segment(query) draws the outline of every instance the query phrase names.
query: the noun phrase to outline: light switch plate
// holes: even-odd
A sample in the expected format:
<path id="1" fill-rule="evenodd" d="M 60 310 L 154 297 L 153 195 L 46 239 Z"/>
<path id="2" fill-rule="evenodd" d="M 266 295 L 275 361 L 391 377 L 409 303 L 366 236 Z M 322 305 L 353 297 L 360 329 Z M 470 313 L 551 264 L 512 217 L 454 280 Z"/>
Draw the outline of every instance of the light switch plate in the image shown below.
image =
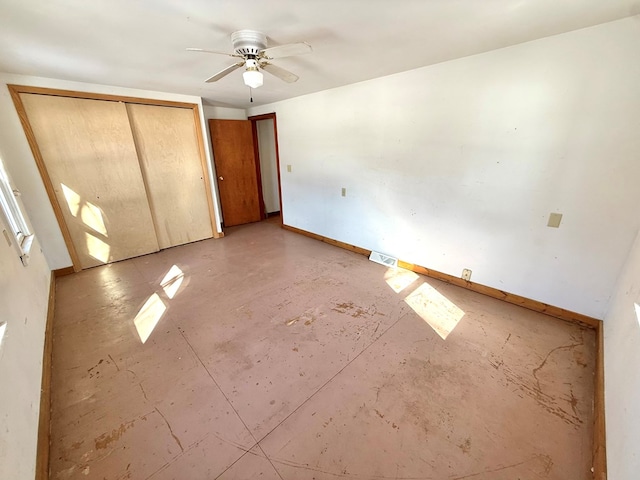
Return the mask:
<path id="1" fill-rule="evenodd" d="M 554 228 L 558 228 L 560 225 L 562 218 L 562 214 L 560 213 L 550 213 L 550 214 L 547 226 L 550 227 Z"/>
<path id="2" fill-rule="evenodd" d="M 291 173 L 290 172 L 292 171 L 292 167 L 289 163 L 287 166 L 287 172 Z"/>
<path id="3" fill-rule="evenodd" d="M 341 191 L 342 198 L 343 197 L 347 196 L 346 195 L 346 189 L 344 186 Z"/>

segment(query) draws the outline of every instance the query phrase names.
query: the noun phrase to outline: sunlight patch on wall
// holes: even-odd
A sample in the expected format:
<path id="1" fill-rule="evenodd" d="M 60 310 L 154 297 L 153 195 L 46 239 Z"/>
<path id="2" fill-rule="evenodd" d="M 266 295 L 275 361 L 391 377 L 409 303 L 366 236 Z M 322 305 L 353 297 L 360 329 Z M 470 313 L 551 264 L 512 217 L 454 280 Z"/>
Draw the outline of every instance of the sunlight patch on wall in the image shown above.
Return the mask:
<path id="1" fill-rule="evenodd" d="M 414 282 L 419 278 L 417 274 L 409 270 L 404 269 L 400 268 L 389 268 L 386 272 L 384 276 L 386 283 L 395 291 L 393 292 L 399 293 L 410 285 Z"/>
<path id="2" fill-rule="evenodd" d="M 427 322 L 441 338 L 446 340 L 447 336 L 453 331 L 465 313 L 453 303 L 435 289 L 426 283 L 424 283 L 404 299 L 405 301 L 425 322 Z"/>
<path id="3" fill-rule="evenodd" d="M 1 323 L 0 324 L 0 350 L 2 349 L 4 337 L 5 335 L 7 324 L 7 322 L 5 321 Z"/>
<path id="4" fill-rule="evenodd" d="M 62 191 L 63 189 L 63 194 L 66 200 L 70 213 L 75 217 L 76 217 L 80 208 L 81 200 L 80 196 L 74 191 L 65 185 L 61 183 Z"/>
<path id="5" fill-rule="evenodd" d="M 169 299 L 173 299 L 181 285 L 184 279 L 184 274 L 180 268 L 176 265 L 173 265 L 161 282 L 161 286 Z"/>
<path id="6" fill-rule="evenodd" d="M 81 215 L 81 219 L 85 225 L 91 228 L 95 231 L 107 237 L 108 236 L 101 209 L 95 205 L 89 202 L 85 202 L 85 203 L 82 207 Z"/>
<path id="7" fill-rule="evenodd" d="M 144 344 L 148 339 L 166 310 L 166 306 L 157 293 L 153 293 L 149 298 L 145 304 L 141 308 L 134 320 L 134 324 L 135 326 L 141 341 Z"/>
<path id="8" fill-rule="evenodd" d="M 80 214 L 80 218 L 85 225 L 104 236 L 108 236 L 101 208 L 87 201 L 83 201 L 80 195 L 66 185 L 61 183 L 62 190 L 70 212 L 75 218 Z"/>
<path id="9" fill-rule="evenodd" d="M 91 234 L 85 232 L 85 239 L 88 253 L 94 258 L 104 263 L 108 262 L 110 258 L 110 246 L 103 241 L 99 239 Z"/>

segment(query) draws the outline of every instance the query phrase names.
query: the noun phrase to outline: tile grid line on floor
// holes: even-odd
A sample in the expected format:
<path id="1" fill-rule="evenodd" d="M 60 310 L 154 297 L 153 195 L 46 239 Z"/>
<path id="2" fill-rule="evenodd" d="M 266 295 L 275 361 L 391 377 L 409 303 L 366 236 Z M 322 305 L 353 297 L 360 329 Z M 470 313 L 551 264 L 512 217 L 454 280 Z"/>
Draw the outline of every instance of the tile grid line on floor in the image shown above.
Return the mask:
<path id="1" fill-rule="evenodd" d="M 337 372 L 317 389 L 305 400 L 291 412 L 274 427 L 260 438 L 256 443 L 267 459 L 276 471 L 281 479 L 282 477 L 273 462 L 259 444 L 265 439 L 289 418 L 314 397 L 359 357 L 377 342 L 403 318 L 408 314 L 405 314 L 400 316 L 397 320 L 381 333 L 379 337 L 375 339 L 350 360 Z M 215 380 L 186 338 L 185 339 L 198 359 L 214 381 L 215 383 Z M 252 452 L 247 451 L 216 478 L 220 477 L 236 463 L 247 454 Z M 229 401 L 225 393 L 220 389 L 225 397 Z M 244 422 L 238 413 L 236 412 L 238 416 Z M 277 463 L 282 463 L 277 460 L 274 461 Z M 251 433 L 254 439 L 253 433 Z"/>
<path id="2" fill-rule="evenodd" d="M 252 449 L 256 446 L 260 449 L 274 469 L 281 480 L 284 480 L 280 474 L 257 441 L 254 435 L 231 402 L 226 394 L 222 389 L 191 344 L 186 336 L 180 327 L 176 326 L 179 332 L 191 350 L 207 373 L 232 409 L 245 427 L 255 442 L 250 449 L 245 451 L 241 456 L 216 477 L 217 478 L 220 476 L 246 455 Z"/>
<path id="3" fill-rule="evenodd" d="M 318 463 L 317 465 L 313 459 L 308 457 L 314 453 L 312 452 L 319 452 L 321 450 L 315 448 L 315 442 L 311 442 L 308 444 L 300 444 L 297 448 L 289 449 L 290 455 L 285 452 L 284 448 L 291 443 L 291 439 L 282 447 L 282 442 L 287 439 L 286 436 L 294 432 L 293 427 L 298 423 L 302 423 L 302 426 L 305 427 L 304 433 L 310 433 L 306 430 L 309 426 L 308 421 L 304 420 L 308 417 L 312 424 L 310 415 L 313 413 L 315 416 L 315 411 L 319 403 L 323 403 L 325 394 L 334 390 L 334 387 L 342 385 L 345 381 L 350 382 L 353 367 L 351 364 L 354 360 L 359 359 L 359 357 L 362 353 L 375 351 L 379 353 L 373 355 L 378 358 L 380 353 L 384 357 L 384 352 L 390 353 L 389 346 L 393 344 L 397 332 L 404 330 L 398 328 L 398 323 L 407 318 L 407 315 L 411 315 L 413 313 L 407 311 L 406 305 L 400 300 L 393 296 L 393 303 L 395 303 L 395 307 L 392 305 L 388 305 L 394 309 L 387 321 L 393 322 L 391 325 L 387 324 L 389 326 L 384 327 L 377 338 L 373 338 L 369 337 L 367 340 L 368 344 L 366 342 L 359 345 L 357 345 L 357 339 L 355 344 L 350 345 L 354 347 L 351 352 L 345 351 L 341 353 L 355 355 L 354 359 L 349 359 L 350 355 L 343 357 L 341 362 L 340 362 L 324 374 L 326 379 L 330 374 L 331 377 L 319 387 L 313 387 L 314 384 L 317 385 L 316 381 L 311 384 L 309 389 L 301 395 L 298 395 L 297 401 L 291 406 L 287 407 L 287 411 L 290 407 L 296 409 L 287 415 L 286 411 L 280 412 L 286 415 L 285 419 L 279 416 L 282 420 L 274 419 L 279 423 L 272 428 L 273 422 L 270 422 L 266 425 L 269 430 L 255 427 L 250 414 L 247 421 L 255 429 L 255 433 L 252 433 L 247 427 L 239 412 L 241 412 L 244 417 L 246 414 L 242 402 L 237 402 L 235 395 L 235 391 L 227 398 L 220 385 L 224 386 L 225 390 L 229 389 L 229 384 L 228 386 L 225 370 L 219 371 L 214 365 L 209 362 L 208 354 L 211 353 L 208 348 L 208 343 L 201 344 L 198 340 L 200 337 L 200 330 L 188 330 L 190 329 L 181 330 L 182 326 L 182 317 L 173 315 L 172 313 L 166 316 L 165 320 L 168 320 L 170 325 L 171 324 L 179 330 L 175 333 L 180 333 L 184 340 L 184 348 L 191 349 L 192 354 L 196 357 L 195 361 L 197 366 L 198 360 L 205 367 L 205 371 L 213 381 L 213 384 L 208 384 L 206 377 L 200 377 L 204 372 L 200 371 L 197 377 L 202 379 L 202 385 L 209 385 L 211 387 L 215 386 L 222 396 L 219 400 L 223 398 L 227 401 L 227 416 L 233 411 L 236 413 L 236 420 L 232 423 L 237 424 L 237 427 L 243 426 L 246 431 L 242 436 L 241 442 L 245 443 L 249 446 L 245 448 L 242 444 L 235 442 L 230 438 L 223 438 L 228 436 L 226 430 L 222 430 L 226 433 L 220 435 L 216 434 L 218 429 L 217 424 L 217 416 L 215 420 L 210 417 L 208 419 L 213 421 L 210 426 L 200 433 L 205 433 L 205 436 L 198 435 L 195 437 L 201 437 L 189 445 L 185 444 L 185 448 L 182 453 L 187 451 L 192 452 L 192 448 L 198 446 L 203 439 L 211 435 L 216 437 L 224 443 L 231 445 L 236 448 L 234 452 L 233 449 L 229 449 L 229 457 L 224 462 L 234 462 L 232 463 L 218 464 L 214 470 L 222 473 L 215 473 L 216 477 L 208 477 L 211 478 L 223 478 L 232 477 L 240 472 L 240 470 L 244 470 L 244 466 L 249 466 L 249 469 L 258 468 L 257 466 L 261 464 L 262 474 L 268 474 L 268 468 L 265 462 L 266 459 L 275 471 L 270 474 L 274 477 L 272 478 L 284 478 L 296 477 L 295 478 L 306 476 L 346 477 L 355 479 L 374 478 L 379 478 L 381 479 L 386 478 L 390 479 L 395 478 L 416 479 L 433 478 L 435 477 L 423 477 L 425 472 L 419 468 L 410 473 L 410 471 L 402 472 L 401 477 L 398 477 L 398 473 L 397 468 L 395 472 L 391 470 L 385 472 L 386 476 L 370 476 L 362 475 L 361 472 L 353 471 L 346 475 L 338 473 L 338 470 L 333 470 L 327 462 L 322 466 Z M 142 262 L 134 262 L 132 271 L 137 271 L 142 275 L 138 277 L 149 286 L 149 289 L 154 289 L 158 287 L 158 282 L 155 276 L 158 273 L 156 268 L 145 269 Z M 151 473 L 150 476 L 140 476 L 140 478 L 156 478 L 168 476 L 164 473 L 168 466 L 173 466 L 183 464 L 186 466 L 193 461 L 193 457 L 186 459 L 178 452 L 164 467 L 166 468 L 160 468 Z M 487 325 L 486 321 L 476 325 L 472 322 L 462 322 L 458 331 L 464 333 L 471 338 L 475 338 L 474 335 L 481 333 L 476 329 L 480 328 L 486 337 L 487 333 L 482 325 Z M 469 472 L 475 472 L 477 473 L 467 474 L 461 477 L 457 476 L 436 476 L 436 478 L 467 478 L 471 476 L 486 474 L 495 471 L 496 465 L 507 465 L 502 463 L 486 465 L 478 465 L 479 469 L 469 470 Z M 512 311 L 506 309 L 497 320 L 501 319 L 508 323 L 505 327 L 509 327 L 514 325 L 518 326 L 518 322 L 512 322 Z M 340 434 L 344 435 L 340 428 L 336 427 L 337 431 L 331 431 L 334 436 L 332 441 L 334 448 L 337 440 L 340 440 Z M 530 472 L 535 470 L 536 466 L 541 467 L 549 468 L 547 464 L 543 462 L 543 466 L 537 465 L 523 467 L 521 468 Z M 325 413 L 327 415 L 333 411 L 335 416 L 336 408 L 330 405 L 328 408 L 324 408 L 320 413 Z M 578 367 L 584 367 L 583 361 L 585 363 L 587 359 L 581 357 L 574 359 Z M 207 459 L 213 453 L 208 451 L 210 449 L 206 448 L 200 447 L 201 453 L 204 454 Z M 406 382 L 407 379 L 401 379 L 395 387 L 392 384 L 392 388 L 396 388 L 404 382 L 407 386 L 415 386 L 410 382 Z M 546 357 L 544 353 L 541 349 L 538 354 L 540 358 L 535 357 L 536 362 L 533 362 L 537 365 L 539 360 L 541 360 Z M 196 347 L 203 357 L 204 356 L 209 369 L 204 365 L 195 349 Z M 408 434 L 421 433 L 421 430 L 417 429 L 413 429 L 409 428 Z M 467 304 L 473 304 L 474 308 L 476 303 L 475 297 L 467 300 Z M 238 337 L 233 341 L 238 342 L 239 347 L 245 345 L 245 342 L 240 340 Z M 375 342 L 384 335 L 386 335 L 384 340 L 380 345 Z M 587 330 L 580 329 L 579 333 L 582 337 L 587 334 Z M 237 411 L 228 399 L 233 398 L 238 409 Z M 549 322 L 549 325 L 559 325 L 566 322 Z M 432 409 L 427 412 L 436 414 L 438 413 L 438 409 Z M 563 331 L 558 333 L 564 333 L 568 334 L 572 332 L 569 331 L 565 332 L 562 328 L 558 327 L 557 330 L 561 330 Z M 415 373 L 419 373 L 423 371 L 418 367 L 414 368 Z M 335 375 L 331 372 L 336 366 L 339 370 Z M 336 448 L 338 456 L 340 455 L 344 449 Z M 499 327 L 499 323 L 490 323 L 488 324 L 494 327 Z M 224 408 L 224 403 L 216 402 L 216 403 L 220 408 Z M 511 338 L 512 331 L 508 330 L 509 334 L 505 343 Z M 508 467 L 515 467 L 522 464 L 520 463 L 516 464 L 509 464 Z M 157 266 L 162 269 L 165 265 L 166 262 L 161 262 L 161 264 Z M 300 452 L 310 453 L 309 455 L 303 456 L 299 456 Z M 409 473 L 418 474 L 417 476 L 404 476 Z M 539 457 L 535 455 L 531 457 L 526 457 L 534 460 Z M 427 329 L 430 336 L 436 338 L 431 331 Z M 370 431 L 375 432 L 376 428 L 371 428 L 365 431 Z M 570 341 L 567 343 L 572 343 L 573 339 L 573 333 L 570 337 Z M 529 362 L 522 365 L 524 367 L 529 368 Z M 365 418 L 364 422 L 368 428 L 369 422 Z M 272 458 L 269 458 L 266 453 L 268 449 Z M 375 377 L 384 380 L 386 377 L 383 375 L 382 377 L 379 376 Z M 387 405 L 388 408 L 392 408 L 395 403 L 395 399 L 392 405 Z M 467 454 L 466 453 L 459 444 L 458 447 L 462 449 L 462 454 Z M 328 298 L 324 301 L 332 301 L 334 297 Z M 209 371 L 210 368 L 215 374 L 215 378 Z M 402 442 L 400 442 L 400 450 L 403 451 Z M 534 371 L 533 376 L 537 381 L 538 379 Z M 170 467 L 171 471 L 175 472 L 175 467 Z M 340 367 L 340 363 L 346 362 L 343 367 Z M 344 371 L 348 366 L 350 368 L 345 374 Z M 261 321 L 262 319 L 258 317 L 254 321 Z M 251 346 L 253 342 L 249 342 L 246 346 Z M 315 417 L 316 423 L 317 423 L 320 417 Z M 167 442 L 170 442 L 171 438 L 167 436 Z M 188 339 L 188 337 L 193 342 L 192 346 Z M 535 371 L 539 371 L 541 369 L 536 367 Z M 277 381 L 278 375 L 276 373 L 275 381 Z M 246 453 L 252 454 L 247 458 Z M 323 468 L 329 467 L 328 471 L 321 468 Z M 298 407 L 295 407 L 295 403 L 299 403 Z M 555 343 L 549 345 L 556 347 Z M 485 352 L 492 353 L 490 349 Z M 417 457 L 418 459 L 424 461 L 421 457 Z M 197 265 L 202 267 L 202 262 Z M 503 350 L 505 345 L 500 345 Z M 542 364 L 547 364 L 545 359 Z M 190 431 L 188 427 L 185 431 L 185 432 Z M 410 369 L 406 369 L 402 367 L 402 371 Z M 161 412 L 157 411 L 161 416 L 163 416 Z M 369 468 L 368 463 L 364 467 Z M 532 350 L 531 355 L 536 353 Z M 111 358 L 112 362 L 115 364 L 115 361 Z M 501 302 L 491 302 L 492 304 Z M 422 321 L 418 323 L 422 326 Z M 216 332 L 214 338 L 218 336 Z M 358 351 L 361 347 L 363 351 Z M 264 400 L 269 400 L 265 396 Z M 345 415 L 349 413 L 347 409 Z M 260 428 L 260 423 L 256 426 Z M 321 428 L 319 423 L 317 428 Z M 166 435 L 162 435 L 163 440 Z M 327 439 L 322 440 L 326 443 Z M 297 440 L 292 443 L 295 445 Z M 406 337 L 410 339 L 411 335 Z M 392 376 L 392 379 L 395 375 L 395 372 Z M 327 294 L 331 293 L 330 289 Z M 286 331 L 291 334 L 290 330 Z M 550 355 L 547 353 L 546 358 Z M 372 356 L 368 355 L 363 358 Z M 190 433 L 188 436 L 193 437 Z M 345 445 L 349 448 L 348 443 Z M 405 308 L 397 308 L 400 306 Z M 295 340 L 294 336 L 291 340 Z M 439 339 L 435 341 L 439 343 Z M 372 346 L 373 350 L 369 350 Z M 219 380 L 221 384 L 217 384 Z M 143 388 L 141 384 L 139 388 Z M 377 421 L 377 417 L 373 419 Z M 236 422 L 239 418 L 240 422 Z M 380 463 L 384 464 L 384 460 Z M 297 352 L 297 349 L 292 350 Z M 234 360 L 233 357 L 229 360 Z M 502 363 L 502 358 L 499 359 Z M 571 391 L 571 396 L 574 394 Z M 170 425 L 168 430 L 171 430 Z M 240 462 L 241 458 L 244 461 Z M 346 468 L 343 472 L 346 473 Z M 442 288 L 449 288 L 445 286 Z M 485 316 L 481 314 L 480 317 Z M 409 322 L 412 324 L 416 322 Z M 360 335 L 361 331 L 357 333 Z M 377 412 L 379 417 L 381 415 Z M 323 432 L 325 430 L 318 430 Z M 208 257 L 207 262 L 210 260 Z M 373 328 L 374 324 L 369 331 Z M 490 376 L 494 379 L 493 375 Z M 436 380 L 439 378 L 437 375 Z M 146 287 L 145 290 L 149 290 Z M 395 330 L 391 330 L 392 327 Z M 395 347 L 394 349 L 391 351 L 395 351 Z M 232 416 L 227 418 L 233 418 Z M 266 431 L 268 433 L 262 433 Z M 392 344 L 389 343 L 391 340 Z M 283 448 L 278 447 L 279 445 Z M 268 323 L 266 327 L 268 328 Z M 465 326 L 467 327 L 465 331 Z"/>
<path id="4" fill-rule="evenodd" d="M 248 449 L 238 448 L 245 451 L 243 454 L 220 474 L 218 477 L 223 474 L 256 446 L 261 450 L 264 456 L 270 463 L 280 479 L 284 480 L 264 451 L 255 437 L 229 399 L 213 376 L 209 371 L 204 363 L 200 358 L 195 350 L 182 330 L 174 323 L 177 329 L 193 353 L 205 370 L 225 399 L 238 418 L 252 437 L 254 444 Z M 145 281 L 145 283 L 153 289 L 154 285 L 152 280 L 147 279 L 143 272 L 141 271 L 136 262 L 134 262 L 134 267 Z M 152 473 L 148 478 L 152 478 L 152 477 L 163 469 L 161 469 Z M 180 454 L 173 459 L 171 463 L 179 458 Z"/>

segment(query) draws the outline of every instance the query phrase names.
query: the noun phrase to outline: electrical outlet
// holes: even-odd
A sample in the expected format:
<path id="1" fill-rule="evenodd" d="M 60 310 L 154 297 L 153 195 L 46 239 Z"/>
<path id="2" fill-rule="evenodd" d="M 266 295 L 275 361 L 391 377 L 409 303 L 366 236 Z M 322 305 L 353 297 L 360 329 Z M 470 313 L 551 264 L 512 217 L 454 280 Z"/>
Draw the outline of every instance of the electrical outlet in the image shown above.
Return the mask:
<path id="1" fill-rule="evenodd" d="M 463 269 L 462 275 L 461 277 L 463 280 L 470 281 L 472 272 L 470 269 Z"/>
<path id="2" fill-rule="evenodd" d="M 346 189 L 344 186 L 341 191 L 341 193 L 342 197 L 346 197 Z"/>

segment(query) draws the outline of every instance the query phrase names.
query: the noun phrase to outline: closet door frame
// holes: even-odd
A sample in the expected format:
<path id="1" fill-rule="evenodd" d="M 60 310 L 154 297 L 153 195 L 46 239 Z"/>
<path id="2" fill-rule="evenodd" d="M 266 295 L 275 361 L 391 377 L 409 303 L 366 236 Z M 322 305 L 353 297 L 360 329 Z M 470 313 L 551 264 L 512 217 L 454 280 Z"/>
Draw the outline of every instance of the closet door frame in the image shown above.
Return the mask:
<path id="1" fill-rule="evenodd" d="M 214 238 L 219 238 L 223 235 L 217 231 L 217 220 L 213 203 L 213 195 L 208 163 L 206 158 L 202 126 L 200 120 L 200 109 L 198 104 L 115 95 L 75 91 L 18 85 L 8 85 L 8 88 L 25 133 L 46 191 L 72 261 L 74 273 L 81 270 L 79 257 L 72 241 L 68 227 L 64 219 L 61 207 L 56 196 L 33 130 L 29 122 L 20 94 L 36 94 L 85 99 L 109 101 L 137 104 L 175 107 L 192 109 L 198 142 L 198 147 L 202 168 L 210 220 Z"/>

